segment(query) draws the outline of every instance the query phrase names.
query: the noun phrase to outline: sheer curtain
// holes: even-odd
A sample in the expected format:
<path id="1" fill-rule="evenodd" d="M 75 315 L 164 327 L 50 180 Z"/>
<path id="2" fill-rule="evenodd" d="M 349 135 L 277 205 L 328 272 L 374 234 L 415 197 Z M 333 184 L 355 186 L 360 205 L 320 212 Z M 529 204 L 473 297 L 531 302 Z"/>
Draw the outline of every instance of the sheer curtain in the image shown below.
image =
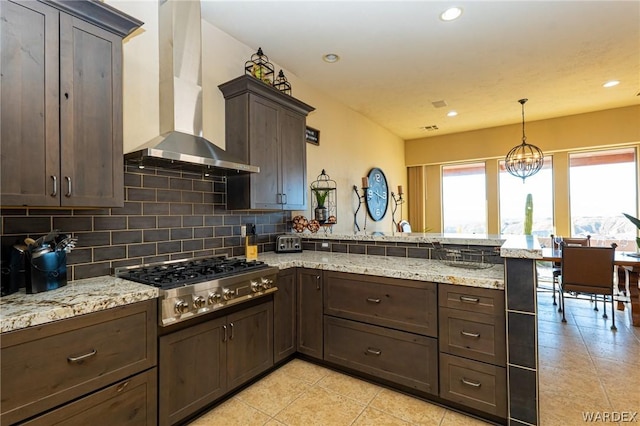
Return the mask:
<path id="1" fill-rule="evenodd" d="M 414 166 L 407 168 L 408 194 L 407 192 L 408 216 L 408 220 L 411 225 L 413 232 L 425 232 L 426 224 L 426 178 L 425 166 Z"/>

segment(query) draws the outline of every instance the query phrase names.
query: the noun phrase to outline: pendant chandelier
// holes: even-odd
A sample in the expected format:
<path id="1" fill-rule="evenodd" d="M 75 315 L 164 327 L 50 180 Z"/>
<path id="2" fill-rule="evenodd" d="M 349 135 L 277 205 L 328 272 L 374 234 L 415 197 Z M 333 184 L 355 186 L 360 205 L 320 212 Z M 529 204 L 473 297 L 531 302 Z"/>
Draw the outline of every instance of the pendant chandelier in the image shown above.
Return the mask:
<path id="1" fill-rule="evenodd" d="M 524 111 L 524 104 L 529 100 L 525 98 L 518 101 L 522 106 L 522 143 L 516 146 L 509 151 L 505 158 L 505 166 L 508 172 L 513 176 L 522 178 L 524 184 L 525 179 L 537 173 L 543 167 L 544 161 L 544 154 L 537 146 L 526 143 Z"/>

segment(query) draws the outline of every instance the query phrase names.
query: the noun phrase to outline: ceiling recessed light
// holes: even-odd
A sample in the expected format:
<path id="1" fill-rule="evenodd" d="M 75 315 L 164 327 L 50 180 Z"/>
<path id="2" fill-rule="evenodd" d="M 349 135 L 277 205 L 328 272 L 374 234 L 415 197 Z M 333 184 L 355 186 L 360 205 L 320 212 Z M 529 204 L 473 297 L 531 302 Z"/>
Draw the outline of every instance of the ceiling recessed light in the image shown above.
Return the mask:
<path id="1" fill-rule="evenodd" d="M 329 63 L 333 63 L 337 62 L 340 58 L 337 54 L 330 53 L 324 55 L 323 58 L 324 61 Z"/>
<path id="2" fill-rule="evenodd" d="M 448 117 L 454 117 L 458 115 L 458 113 L 456 111 L 452 110 L 453 111 L 449 111 L 447 114 Z"/>
<path id="3" fill-rule="evenodd" d="M 607 88 L 616 86 L 617 85 L 621 82 L 617 80 L 610 80 L 612 81 L 608 81 L 603 84 L 603 87 Z"/>
<path id="4" fill-rule="evenodd" d="M 462 8 L 458 7 L 451 7 L 440 14 L 440 19 L 444 21 L 451 21 L 456 19 L 460 17 L 462 13 Z"/>

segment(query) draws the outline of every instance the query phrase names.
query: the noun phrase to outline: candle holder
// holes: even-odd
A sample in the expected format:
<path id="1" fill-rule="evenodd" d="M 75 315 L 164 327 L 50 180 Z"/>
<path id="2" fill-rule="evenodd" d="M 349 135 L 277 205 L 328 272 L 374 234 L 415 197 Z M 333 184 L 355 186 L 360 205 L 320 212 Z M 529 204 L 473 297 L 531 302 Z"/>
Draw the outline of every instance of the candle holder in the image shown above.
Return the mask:
<path id="1" fill-rule="evenodd" d="M 358 206 L 354 213 L 354 231 L 356 232 L 361 231 L 357 221 L 357 215 L 363 203 L 367 202 L 366 201 L 367 192 L 368 188 L 368 183 L 367 186 L 363 186 L 362 189 L 363 194 L 361 195 L 356 185 L 353 186 L 353 189 L 358 201 Z M 364 229 L 366 232 L 366 225 L 367 217 L 365 213 L 364 224 Z M 363 185 L 365 180 L 367 178 L 363 178 Z"/>
<path id="2" fill-rule="evenodd" d="M 397 195 L 393 192 L 391 192 L 391 198 L 393 202 L 392 211 L 392 226 L 394 231 L 402 232 L 403 231 L 399 228 L 399 224 L 395 220 L 395 213 L 400 205 L 400 221 L 402 221 L 402 205 L 405 201 L 401 192 Z"/>

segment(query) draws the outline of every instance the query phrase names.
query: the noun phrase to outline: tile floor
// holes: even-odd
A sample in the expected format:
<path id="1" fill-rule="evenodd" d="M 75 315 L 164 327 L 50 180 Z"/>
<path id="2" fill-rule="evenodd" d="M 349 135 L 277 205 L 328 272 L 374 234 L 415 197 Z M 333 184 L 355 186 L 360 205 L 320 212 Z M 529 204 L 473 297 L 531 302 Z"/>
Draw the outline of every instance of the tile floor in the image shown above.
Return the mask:
<path id="1" fill-rule="evenodd" d="M 538 296 L 539 322 L 540 398 L 541 426 L 559 426 L 584 425 L 583 412 L 638 412 L 635 422 L 640 422 L 640 328 L 631 327 L 628 311 L 616 311 L 617 333 L 609 330 L 610 320 L 603 320 L 587 300 L 566 299 L 567 324 L 560 323 L 561 316 L 552 304 L 551 293 L 541 289 Z M 429 403 L 301 360 L 295 359 L 280 368 L 192 422 L 189 426 L 312 425 L 332 426 L 385 425 L 484 425 L 484 422 Z"/>

